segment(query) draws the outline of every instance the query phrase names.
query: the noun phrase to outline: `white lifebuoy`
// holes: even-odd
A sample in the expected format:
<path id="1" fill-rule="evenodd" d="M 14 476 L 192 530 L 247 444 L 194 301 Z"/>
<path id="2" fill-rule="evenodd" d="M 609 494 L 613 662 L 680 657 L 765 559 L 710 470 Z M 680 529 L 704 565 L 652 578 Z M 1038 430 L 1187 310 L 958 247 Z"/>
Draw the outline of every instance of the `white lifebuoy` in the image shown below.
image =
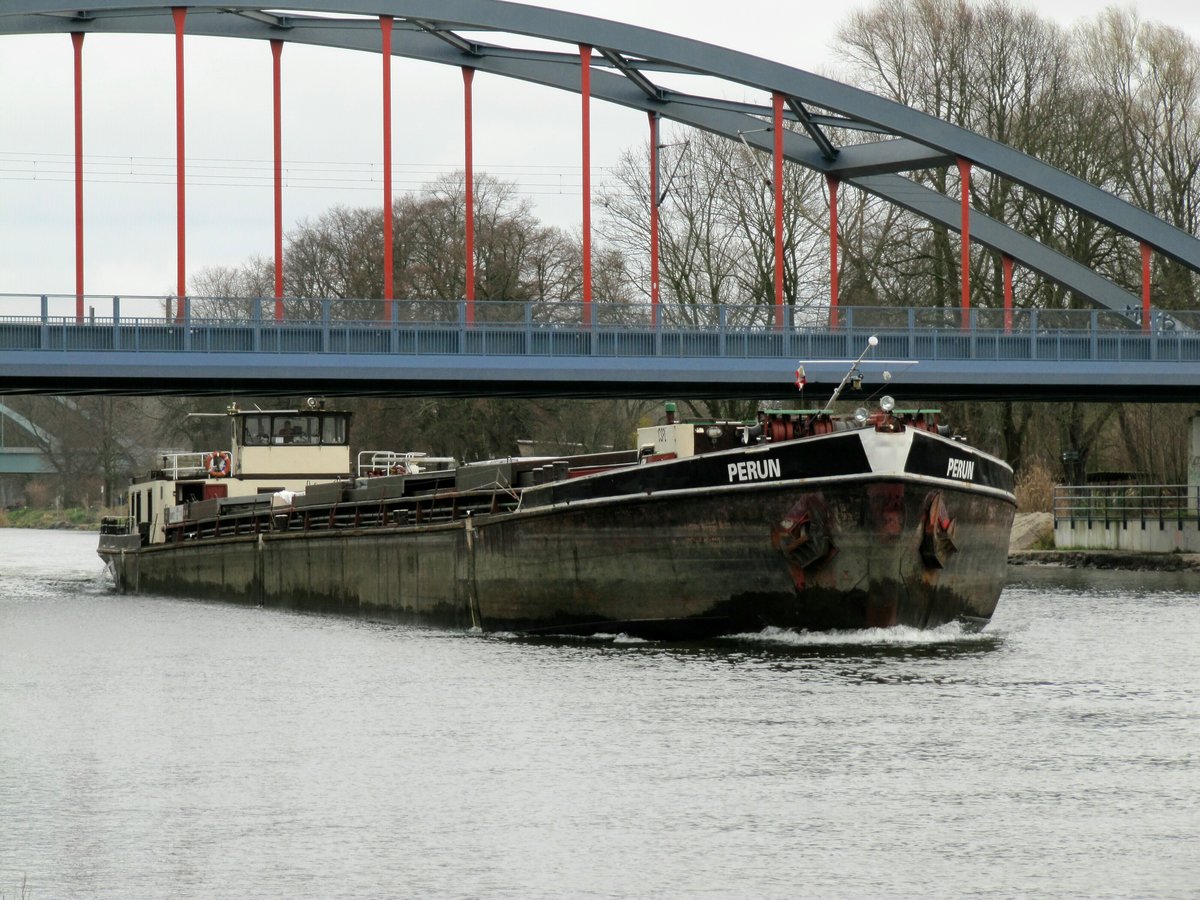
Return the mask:
<path id="1" fill-rule="evenodd" d="M 230 452 L 225 451 L 214 451 L 206 457 L 206 468 L 209 475 L 214 478 L 219 478 L 228 477 L 231 473 L 232 464 Z"/>

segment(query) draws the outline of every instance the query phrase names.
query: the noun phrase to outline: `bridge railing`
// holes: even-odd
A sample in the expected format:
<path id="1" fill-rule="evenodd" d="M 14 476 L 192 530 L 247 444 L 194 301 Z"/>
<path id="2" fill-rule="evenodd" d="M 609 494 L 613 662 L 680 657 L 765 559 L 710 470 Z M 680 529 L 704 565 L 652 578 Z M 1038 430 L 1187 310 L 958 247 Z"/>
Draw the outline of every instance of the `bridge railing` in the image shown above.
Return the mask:
<path id="1" fill-rule="evenodd" d="M 1019 332 L 1052 330 L 1141 329 L 1141 309 L 1132 307 L 1122 312 L 1104 309 L 1005 309 L 997 307 L 975 307 L 964 311 L 959 307 L 873 307 L 843 306 L 834 312 L 825 304 L 785 307 L 786 320 L 795 327 L 892 328 L 957 328 Z M 96 323 L 119 318 L 168 322 L 183 318 L 199 321 L 254 322 L 274 319 L 274 298 L 186 297 L 181 304 L 176 297 L 135 295 L 117 296 L 84 295 L 82 323 Z M 591 320 L 594 324 L 716 328 L 720 326 L 775 328 L 775 308 L 771 305 L 685 304 L 610 303 L 599 300 L 591 305 Z M 474 302 L 470 315 L 480 325 L 519 325 L 526 321 L 582 326 L 586 319 L 584 303 L 505 300 Z M 284 298 L 281 302 L 284 321 L 313 323 L 328 318 L 344 321 L 383 322 L 388 303 L 377 299 L 349 298 Z M 0 316 L 9 319 L 59 319 L 75 321 L 76 295 L 0 294 Z M 464 300 L 398 299 L 391 302 L 392 321 L 415 323 L 446 323 L 464 320 L 468 306 Z M 1159 332 L 1200 329 L 1200 311 L 1153 311 L 1151 330 Z"/>
<path id="2" fill-rule="evenodd" d="M 593 303 L 589 323 L 583 304 L 537 302 L 396 300 L 389 306 L 378 300 L 284 300 L 284 319 L 274 319 L 275 300 L 140 297 L 87 298 L 87 316 L 75 319 L 75 297 L 0 296 L 0 350 L 164 352 L 513 355 L 534 356 L 620 356 L 839 359 L 857 357 L 871 334 L 880 338 L 874 359 L 1117 361 L 1200 361 L 1200 314 L 1190 311 L 1155 311 L 1149 328 L 1142 328 L 1139 311 L 1075 310 L 842 307 L 833 314 L 827 307 L 788 307 L 781 327 L 770 305 L 668 305 Z"/>

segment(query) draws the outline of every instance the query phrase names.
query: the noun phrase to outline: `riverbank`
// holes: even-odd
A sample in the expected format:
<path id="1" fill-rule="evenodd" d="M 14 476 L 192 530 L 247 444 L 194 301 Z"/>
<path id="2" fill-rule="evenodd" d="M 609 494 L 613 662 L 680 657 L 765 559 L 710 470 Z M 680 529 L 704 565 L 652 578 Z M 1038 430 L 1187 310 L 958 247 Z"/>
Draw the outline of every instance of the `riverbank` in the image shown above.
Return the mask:
<path id="1" fill-rule="evenodd" d="M 1074 568 L 1114 569 L 1144 571 L 1177 571 L 1200 570 L 1200 554 L 1170 553 L 1150 553 L 1131 551 L 1090 550 L 1028 550 L 1009 553 L 1009 564 L 1020 566 L 1035 565 Z"/>
<path id="2" fill-rule="evenodd" d="M 51 509 L 19 508 L 17 509 L 0 510 L 0 527 L 61 530 L 99 530 L 101 517 L 119 514 L 114 510 L 98 508 L 85 509 L 79 508 Z"/>
<path id="3" fill-rule="evenodd" d="M 1020 513 L 1015 519 L 1010 539 L 1009 564 L 1018 566 L 1035 565 L 1074 568 L 1115 569 L 1145 571 L 1175 571 L 1200 570 L 1200 554 L 1186 553 L 1154 553 L 1131 551 L 1058 549 L 1054 547 L 1053 519 L 1050 513 Z"/>

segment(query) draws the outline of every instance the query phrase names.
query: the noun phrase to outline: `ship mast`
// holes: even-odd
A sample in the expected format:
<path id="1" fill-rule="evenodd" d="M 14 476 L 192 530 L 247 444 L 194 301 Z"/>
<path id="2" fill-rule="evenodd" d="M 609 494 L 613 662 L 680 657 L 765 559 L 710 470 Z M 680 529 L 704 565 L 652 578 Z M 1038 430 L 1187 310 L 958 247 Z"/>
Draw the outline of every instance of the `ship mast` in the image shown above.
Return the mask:
<path id="1" fill-rule="evenodd" d="M 834 391 L 828 402 L 818 415 L 823 415 L 829 412 L 833 404 L 837 400 L 845 386 L 858 374 L 858 366 L 870 350 L 877 346 L 879 342 L 877 336 L 872 335 L 868 338 L 867 346 L 853 363 Z"/>

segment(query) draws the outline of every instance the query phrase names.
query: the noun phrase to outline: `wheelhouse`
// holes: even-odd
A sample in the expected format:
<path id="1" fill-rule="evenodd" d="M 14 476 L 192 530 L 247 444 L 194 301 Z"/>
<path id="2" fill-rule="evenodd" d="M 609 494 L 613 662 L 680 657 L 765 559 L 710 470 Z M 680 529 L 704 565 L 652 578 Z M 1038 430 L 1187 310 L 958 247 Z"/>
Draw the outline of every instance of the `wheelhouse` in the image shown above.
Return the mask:
<path id="1" fill-rule="evenodd" d="M 167 453 L 161 457 L 161 465 L 142 478 L 135 479 L 129 491 L 128 529 L 141 535 L 144 543 L 160 543 L 164 539 L 165 527 L 183 519 L 185 504 L 201 502 L 220 510 L 280 492 L 302 492 L 312 484 L 351 479 L 352 475 L 350 444 L 351 412 L 326 410 L 311 402 L 308 408 L 281 410 L 240 410 L 235 404 L 226 411 L 230 425 L 229 449 Z"/>

